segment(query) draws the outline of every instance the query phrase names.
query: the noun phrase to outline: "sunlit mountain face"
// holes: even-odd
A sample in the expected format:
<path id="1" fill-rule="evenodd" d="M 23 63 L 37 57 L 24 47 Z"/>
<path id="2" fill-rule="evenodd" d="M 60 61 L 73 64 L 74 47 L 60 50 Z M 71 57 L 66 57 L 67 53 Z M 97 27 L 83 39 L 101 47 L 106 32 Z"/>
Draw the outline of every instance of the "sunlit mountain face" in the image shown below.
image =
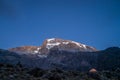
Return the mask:
<path id="1" fill-rule="evenodd" d="M 94 48 L 86 45 L 84 44 L 79 43 L 74 41 L 61 39 L 55 38 L 50 38 L 52 39 L 47 39 L 43 42 L 42 46 L 37 46 L 39 47 L 35 46 L 25 46 L 13 48 L 12 48 L 8 50 L 13 52 L 20 53 L 29 53 L 36 54 L 34 53 L 45 54 L 43 53 L 47 54 L 50 50 L 54 50 L 58 49 L 56 50 L 61 51 L 76 52 L 94 52 L 98 50 Z"/>

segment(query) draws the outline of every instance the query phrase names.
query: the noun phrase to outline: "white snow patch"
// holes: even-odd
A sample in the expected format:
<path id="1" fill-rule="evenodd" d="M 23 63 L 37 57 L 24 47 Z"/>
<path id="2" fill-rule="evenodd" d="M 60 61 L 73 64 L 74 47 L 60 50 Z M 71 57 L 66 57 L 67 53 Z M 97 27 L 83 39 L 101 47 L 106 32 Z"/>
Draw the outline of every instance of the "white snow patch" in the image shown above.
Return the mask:
<path id="1" fill-rule="evenodd" d="M 52 47 L 57 46 L 61 44 L 58 42 L 52 42 L 50 41 L 55 41 L 55 38 L 50 38 L 52 39 L 47 39 L 47 41 L 46 48 L 49 49 L 54 48 Z"/>
<path id="2" fill-rule="evenodd" d="M 61 42 L 66 45 L 70 43 L 68 42 Z"/>
<path id="3" fill-rule="evenodd" d="M 39 52 L 37 51 L 39 50 L 36 50 L 35 49 L 34 54 Z"/>
<path id="4" fill-rule="evenodd" d="M 55 40 L 55 38 L 50 38 L 52 39 L 47 39 L 47 43 L 48 42 Z"/>
<path id="5" fill-rule="evenodd" d="M 40 47 L 38 48 L 36 48 L 38 49 L 34 51 L 33 54 L 40 53 L 39 50 L 42 48 Z"/>
<path id="6" fill-rule="evenodd" d="M 50 49 L 54 47 L 55 46 L 57 46 L 61 44 L 58 42 L 54 43 L 47 43 L 46 48 Z"/>
<path id="7" fill-rule="evenodd" d="M 74 43 L 80 47 L 82 48 L 82 47 L 86 49 L 87 49 L 86 45 L 78 43 L 79 42 L 72 41 L 72 43 Z"/>
<path id="8" fill-rule="evenodd" d="M 38 51 L 42 48 L 40 47 L 36 49 L 38 50 Z"/>
<path id="9" fill-rule="evenodd" d="M 86 45 L 82 44 L 85 49 L 86 49 Z"/>
<path id="10" fill-rule="evenodd" d="M 82 47 L 80 44 L 80 43 L 73 41 L 71 42 L 77 45 L 77 46 Z"/>

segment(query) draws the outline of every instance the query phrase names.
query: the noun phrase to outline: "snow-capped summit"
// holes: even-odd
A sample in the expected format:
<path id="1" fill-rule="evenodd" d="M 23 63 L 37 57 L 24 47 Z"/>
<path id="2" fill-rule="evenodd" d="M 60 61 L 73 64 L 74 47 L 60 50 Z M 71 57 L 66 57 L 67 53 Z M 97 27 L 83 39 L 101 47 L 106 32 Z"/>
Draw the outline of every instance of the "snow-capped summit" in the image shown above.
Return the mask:
<path id="1" fill-rule="evenodd" d="M 74 41 L 61 39 L 57 38 L 53 38 L 45 40 L 42 46 L 40 47 L 43 49 L 48 52 L 48 51 L 52 49 L 56 49 L 60 51 L 64 51 L 75 52 L 80 52 L 78 51 L 85 52 L 92 52 L 97 51 L 95 48 L 88 46 L 84 44 L 79 43 Z"/>
<path id="2" fill-rule="evenodd" d="M 88 46 L 84 44 L 69 40 L 67 40 L 56 38 L 50 38 L 52 39 L 47 39 L 43 42 L 42 46 L 37 46 L 39 47 L 33 46 L 25 46 L 13 48 L 9 49 L 10 51 L 19 53 L 22 54 L 20 53 L 26 54 L 30 54 L 28 53 L 33 54 L 39 54 L 40 55 L 47 54 L 52 50 L 64 51 L 73 52 L 92 52 L 97 51 L 95 48 Z"/>

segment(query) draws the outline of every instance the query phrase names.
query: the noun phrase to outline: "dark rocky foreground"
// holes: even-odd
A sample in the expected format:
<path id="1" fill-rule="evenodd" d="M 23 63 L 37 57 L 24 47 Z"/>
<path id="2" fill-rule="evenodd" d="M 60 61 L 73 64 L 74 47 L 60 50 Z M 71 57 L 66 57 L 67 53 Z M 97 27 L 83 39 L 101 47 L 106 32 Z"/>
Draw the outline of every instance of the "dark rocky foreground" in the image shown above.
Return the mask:
<path id="1" fill-rule="evenodd" d="M 71 71 L 66 71 L 59 69 L 55 68 L 57 69 L 45 70 L 38 68 L 29 69 L 31 68 L 24 68 L 21 64 L 17 63 L 19 64 L 12 66 L 14 65 L 6 64 L 0 64 L 0 80 L 120 80 L 120 70 L 119 68 L 115 70 L 111 71 L 97 71 L 94 69 L 93 69 L 88 72 Z"/>
<path id="2" fill-rule="evenodd" d="M 38 54 L 31 54 L 21 55 L 5 50 L 0 49 L 0 80 L 120 80 L 120 48 L 116 47 L 112 47 L 101 51 L 93 52 L 82 52 L 74 53 L 63 51 L 54 50 L 47 54 L 47 57 L 38 57 Z"/>

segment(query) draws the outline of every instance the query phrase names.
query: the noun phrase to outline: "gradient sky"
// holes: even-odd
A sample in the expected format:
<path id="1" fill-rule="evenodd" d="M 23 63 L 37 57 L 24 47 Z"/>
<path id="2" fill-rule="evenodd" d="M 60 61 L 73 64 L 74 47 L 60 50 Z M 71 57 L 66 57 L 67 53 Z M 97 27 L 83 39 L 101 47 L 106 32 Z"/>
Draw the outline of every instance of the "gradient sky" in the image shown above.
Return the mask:
<path id="1" fill-rule="evenodd" d="M 60 38 L 77 41 L 88 45 L 96 47 L 98 49 L 104 49 L 108 47 L 115 46 L 119 46 L 120 48 L 120 0 L 0 0 L 0 48 L 5 49 L 18 46 L 30 45 L 34 45 L 38 46 L 41 45 L 44 40 L 48 38 L 54 38 L 52 37 Z"/>

